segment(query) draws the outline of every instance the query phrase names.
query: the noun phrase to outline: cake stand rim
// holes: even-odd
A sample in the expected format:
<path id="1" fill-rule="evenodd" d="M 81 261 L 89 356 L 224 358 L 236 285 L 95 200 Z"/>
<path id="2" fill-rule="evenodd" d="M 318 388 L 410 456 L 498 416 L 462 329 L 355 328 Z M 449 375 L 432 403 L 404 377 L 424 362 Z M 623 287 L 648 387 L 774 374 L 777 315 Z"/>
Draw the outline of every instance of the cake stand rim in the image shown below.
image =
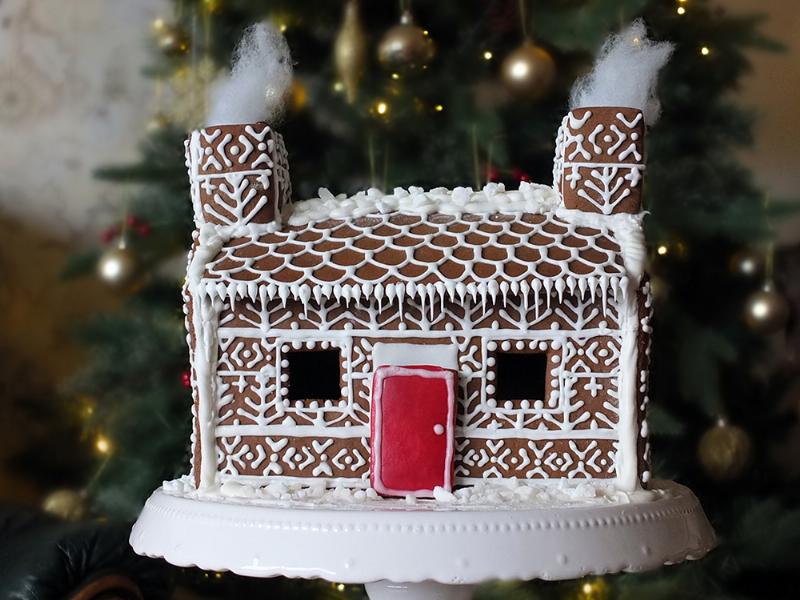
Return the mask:
<path id="1" fill-rule="evenodd" d="M 385 580 L 400 582 L 434 581 L 447 584 L 473 584 L 491 580 L 567 579 L 625 571 L 643 571 L 705 556 L 716 544 L 716 537 L 695 495 L 686 487 L 670 481 L 653 481 L 651 488 L 668 490 L 668 496 L 647 503 L 456 510 L 411 510 L 345 509 L 246 505 L 188 498 L 156 490 L 148 500 L 130 534 L 130 543 L 136 553 L 162 559 L 179 566 L 195 566 L 206 570 L 229 571 L 245 576 L 315 578 L 354 584 Z"/>

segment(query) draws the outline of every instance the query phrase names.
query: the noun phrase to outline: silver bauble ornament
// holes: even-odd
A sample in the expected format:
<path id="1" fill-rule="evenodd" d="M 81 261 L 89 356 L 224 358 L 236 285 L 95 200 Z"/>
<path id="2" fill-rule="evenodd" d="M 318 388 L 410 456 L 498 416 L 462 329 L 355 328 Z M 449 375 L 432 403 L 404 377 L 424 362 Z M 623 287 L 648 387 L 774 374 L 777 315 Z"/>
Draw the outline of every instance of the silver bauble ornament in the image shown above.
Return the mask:
<path id="1" fill-rule="evenodd" d="M 353 103 L 357 97 L 358 87 L 366 65 L 367 47 L 367 42 L 365 33 L 359 17 L 359 9 L 357 0 L 350 0 L 346 3 L 342 26 L 337 35 L 334 46 L 334 55 L 336 70 L 344 88 L 348 103 Z"/>
<path id="2" fill-rule="evenodd" d="M 752 332 L 761 335 L 767 335 L 777 333 L 783 330 L 788 322 L 790 311 L 786 299 L 777 291 L 772 283 L 767 283 L 762 289 L 750 295 L 745 302 L 744 319 L 747 326 Z"/>
<path id="3" fill-rule="evenodd" d="M 520 47 L 510 53 L 504 60 L 501 67 L 501 77 L 504 84 L 515 96 L 531 100 L 539 99 L 549 92 L 555 80 L 556 74 L 556 66 L 554 60 L 547 50 L 535 45 L 531 40 L 526 40 Z"/>
<path id="4" fill-rule="evenodd" d="M 702 435 L 698 445 L 698 457 L 702 466 L 708 475 L 714 479 L 721 481 L 734 479 L 743 473 L 750 463 L 752 452 L 752 444 L 749 434 L 743 429 L 737 426 L 729 424 L 721 419 L 717 424 Z"/>
<path id="5" fill-rule="evenodd" d="M 432 61 L 435 55 L 435 45 L 425 30 L 417 26 L 409 10 L 403 12 L 399 24 L 389 29 L 384 35 L 379 44 L 378 51 L 378 58 L 383 67 L 390 70 L 411 71 L 424 68 Z"/>
<path id="6" fill-rule="evenodd" d="M 138 268 L 136 259 L 132 252 L 123 244 L 109 248 L 101 255 L 97 265 L 97 272 L 100 279 L 112 288 L 121 288 L 126 286 L 131 283 L 136 275 Z"/>

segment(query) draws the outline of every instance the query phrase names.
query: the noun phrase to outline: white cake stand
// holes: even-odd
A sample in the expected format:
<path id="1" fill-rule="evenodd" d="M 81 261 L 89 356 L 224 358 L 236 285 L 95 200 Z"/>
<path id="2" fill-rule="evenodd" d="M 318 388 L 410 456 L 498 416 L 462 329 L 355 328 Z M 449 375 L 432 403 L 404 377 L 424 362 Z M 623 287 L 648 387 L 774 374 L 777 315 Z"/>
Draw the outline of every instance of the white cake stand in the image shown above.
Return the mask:
<path id="1" fill-rule="evenodd" d="M 343 583 L 365 583 L 371 600 L 468 600 L 477 584 L 490 580 L 570 579 L 592 574 L 641 571 L 704 556 L 715 544 L 715 535 L 695 495 L 687 488 L 671 482 L 654 482 L 653 487 L 668 492 L 655 501 L 641 503 L 519 508 L 515 509 L 470 508 L 454 510 L 431 505 L 388 509 L 348 506 L 313 509 L 198 500 L 157 491 L 150 497 L 132 531 L 129 542 L 138 554 L 163 558 L 173 564 L 234 573 L 254 577 L 320 578 Z"/>

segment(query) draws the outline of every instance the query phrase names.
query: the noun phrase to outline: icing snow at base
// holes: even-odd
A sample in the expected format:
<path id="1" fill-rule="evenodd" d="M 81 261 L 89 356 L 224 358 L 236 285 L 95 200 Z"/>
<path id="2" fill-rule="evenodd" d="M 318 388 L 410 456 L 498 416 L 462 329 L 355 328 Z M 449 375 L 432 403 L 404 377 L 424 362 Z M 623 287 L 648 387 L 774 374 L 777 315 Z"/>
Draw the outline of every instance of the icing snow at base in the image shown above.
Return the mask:
<path id="1" fill-rule="evenodd" d="M 511 479 L 494 482 L 483 482 L 451 492 L 436 487 L 433 500 L 420 500 L 411 496 L 404 498 L 381 498 L 373 488 L 357 489 L 340 486 L 328 489 L 323 481 L 313 481 L 308 484 L 276 482 L 261 487 L 230 481 L 208 490 L 197 491 L 190 477 L 185 476 L 179 479 L 164 482 L 162 488 L 165 493 L 201 500 L 241 503 L 252 505 L 295 507 L 328 507 L 378 510 L 414 507 L 420 509 L 446 510 L 509 509 L 635 504 L 654 501 L 665 497 L 668 493 L 663 490 L 621 491 L 612 484 L 595 481 L 576 482 L 563 480 L 557 483 L 537 484 Z"/>
<path id="2" fill-rule="evenodd" d="M 521 182 L 518 190 L 506 190 L 503 183 L 487 183 L 482 190 L 475 191 L 470 187 L 457 187 L 452 190 L 443 187 L 439 187 L 426 191 L 421 187 L 395 188 L 391 194 L 386 194 L 375 187 L 348 197 L 344 194 L 335 195 L 326 188 L 319 188 L 317 198 L 297 202 L 288 207 L 288 224 L 297 226 L 329 219 L 357 218 L 375 214 L 385 214 L 395 212 L 424 216 L 434 213 L 458 216 L 465 214 L 485 214 L 497 212 L 542 213 L 554 210 L 561 204 L 560 195 L 551 187 L 539 184 Z"/>

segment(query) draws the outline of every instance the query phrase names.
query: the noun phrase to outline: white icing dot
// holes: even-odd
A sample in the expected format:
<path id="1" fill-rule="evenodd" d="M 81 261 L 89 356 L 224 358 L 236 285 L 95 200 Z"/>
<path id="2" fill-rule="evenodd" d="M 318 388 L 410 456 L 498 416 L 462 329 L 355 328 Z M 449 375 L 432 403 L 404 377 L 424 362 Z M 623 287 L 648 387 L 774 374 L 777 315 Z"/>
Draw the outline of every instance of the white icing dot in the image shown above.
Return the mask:
<path id="1" fill-rule="evenodd" d="M 273 463 L 278 461 L 279 460 L 279 456 L 277 453 L 273 453 L 270 457 L 270 461 L 273 462 Z"/>
<path id="2" fill-rule="evenodd" d="M 283 359 L 280 364 L 282 368 L 288 368 L 289 366 L 289 362 L 287 359 Z"/>
<path id="3" fill-rule="evenodd" d="M 607 143 L 609 143 L 613 140 L 612 136 L 607 134 L 603 137 L 603 141 Z"/>
<path id="4" fill-rule="evenodd" d="M 599 465 L 605 466 L 607 464 L 607 460 L 605 458 L 601 458 L 599 462 L 601 464 Z"/>
<path id="5" fill-rule="evenodd" d="M 437 435 L 442 435 L 444 432 L 444 427 L 440 424 L 435 424 L 433 428 L 434 433 Z"/>
<path id="6" fill-rule="evenodd" d="M 503 341 L 501 345 L 502 350 L 506 351 L 510 350 L 511 346 L 511 345 L 510 341 Z"/>
<path id="7" fill-rule="evenodd" d="M 285 344 L 281 346 L 282 353 L 283 352 L 288 352 L 290 349 L 289 345 Z M 288 363 L 287 361 L 287 365 L 288 367 Z"/>
<path id="8" fill-rule="evenodd" d="M 348 465 L 352 464 L 353 460 L 353 458 L 349 455 L 344 458 L 344 463 Z"/>
<path id="9" fill-rule="evenodd" d="M 339 407 L 342 408 L 346 408 L 347 406 L 347 401 L 345 400 L 340 400 L 338 404 Z"/>
<path id="10" fill-rule="evenodd" d="M 296 322 L 292 322 L 290 327 L 291 327 L 292 330 L 296 330 L 299 329 L 299 324 Z"/>
<path id="11" fill-rule="evenodd" d="M 328 459 L 328 455 L 324 453 L 320 455 L 320 459 L 322 462 L 326 462 Z"/>
<path id="12" fill-rule="evenodd" d="M 229 150 L 231 155 L 236 156 L 239 154 L 240 150 L 240 149 L 238 146 L 232 145 Z"/>
<path id="13" fill-rule="evenodd" d="M 497 343 L 494 341 L 490 341 L 487 345 L 487 349 L 491 351 L 493 351 L 497 349 Z"/>
<path id="14" fill-rule="evenodd" d="M 304 402 L 299 400 L 298 400 L 296 401 L 295 402 L 295 408 L 300 409 L 304 408 Z"/>
<path id="15" fill-rule="evenodd" d="M 560 324 L 557 322 L 553 322 L 552 324 L 551 322 L 550 329 L 553 330 L 559 330 L 560 328 Z"/>
<path id="16" fill-rule="evenodd" d="M 541 341 L 538 346 L 538 349 L 543 352 L 547 350 L 548 348 L 548 346 L 546 342 L 545 341 Z"/>
<path id="17" fill-rule="evenodd" d="M 283 373 L 280 378 L 280 380 L 283 384 L 284 383 L 288 382 L 289 378 L 289 376 L 287 373 Z"/>
<path id="18" fill-rule="evenodd" d="M 251 460 L 254 458 L 254 454 L 252 452 L 248 452 L 244 455 L 247 460 Z"/>
<path id="19" fill-rule="evenodd" d="M 334 405 L 333 404 L 332 400 L 326 400 L 324 404 L 324 405 L 326 408 L 330 408 Z"/>
<path id="20" fill-rule="evenodd" d="M 349 330 L 348 331 L 353 329 L 353 324 L 348 322 L 349 323 L 345 323 L 344 328 L 345 330 Z"/>
<path id="21" fill-rule="evenodd" d="M 577 355 L 579 356 L 583 356 L 585 352 L 583 348 L 579 348 L 577 351 Z"/>
<path id="22" fill-rule="evenodd" d="M 511 457 L 510 461 L 511 463 L 516 465 L 518 463 L 518 459 L 515 457 Z"/>
<path id="23" fill-rule="evenodd" d="M 559 466 L 563 464 L 564 460 L 560 457 L 556 457 L 554 461 L 553 460 L 554 464 L 559 465 Z"/>
<path id="24" fill-rule="evenodd" d="M 600 320 L 599 327 L 602 328 L 607 328 L 608 326 L 608 325 L 607 321 L 603 320 L 601 322 Z"/>
<path id="25" fill-rule="evenodd" d="M 326 341 L 322 341 L 321 344 L 321 348 L 324 349 L 328 349 L 330 346 L 330 342 Z"/>
<path id="26" fill-rule="evenodd" d="M 537 343 L 534 341 L 530 341 L 528 347 L 532 350 L 536 348 L 537 347 Z"/>
<path id="27" fill-rule="evenodd" d="M 497 458 L 496 456 L 492 456 L 490 459 L 490 461 L 493 465 L 494 464 L 497 462 Z"/>
<path id="28" fill-rule="evenodd" d="M 635 141 L 639 139 L 640 135 L 636 132 L 632 132 L 634 133 L 631 133 L 631 139 Z"/>
<path id="29" fill-rule="evenodd" d="M 544 404 L 542 400 L 538 400 L 534 402 L 534 409 L 538 410 L 542 410 L 544 408 Z"/>
<path id="30" fill-rule="evenodd" d="M 280 391 L 281 395 L 285 396 L 288 395 L 288 390 L 286 387 L 282 387 Z"/>
<path id="31" fill-rule="evenodd" d="M 312 401 L 310 404 L 310 408 L 313 410 L 315 410 L 319 408 L 319 402 L 317 401 Z"/>
<path id="32" fill-rule="evenodd" d="M 250 358 L 252 356 L 252 352 L 249 350 L 245 350 L 242 352 L 242 356 L 246 359 Z"/>
<path id="33" fill-rule="evenodd" d="M 490 371 L 486 373 L 486 379 L 489 381 L 493 381 L 495 378 L 495 373 L 492 371 Z"/>
<path id="34" fill-rule="evenodd" d="M 604 348 L 598 351 L 598 356 L 603 357 L 603 358 L 608 356 L 608 350 Z"/>
<path id="35" fill-rule="evenodd" d="M 491 384 L 488 384 L 486 387 L 486 392 L 490 394 L 493 394 L 495 391 L 495 386 Z"/>
<path id="36" fill-rule="evenodd" d="M 315 342 L 311 341 L 307 341 L 306 344 L 305 343 L 307 349 L 313 349 L 315 346 Z"/>
<path id="37" fill-rule="evenodd" d="M 513 409 L 514 406 L 512 401 L 506 401 L 504 404 L 504 408 L 507 410 L 509 410 Z"/>
<path id="38" fill-rule="evenodd" d="M 496 363 L 496 361 L 494 357 L 489 357 L 486 361 L 487 366 L 493 367 Z"/>
<path id="39" fill-rule="evenodd" d="M 302 348 L 302 342 L 296 340 L 292 342 L 291 345 L 293 349 L 297 350 Z"/>
<path id="40" fill-rule="evenodd" d="M 551 360 L 552 362 L 557 364 L 560 363 L 561 359 L 561 356 L 558 354 L 553 354 L 551 358 Z"/>
<path id="41" fill-rule="evenodd" d="M 257 149 L 260 151 L 262 151 L 266 150 L 267 146 L 266 143 L 262 142 L 261 142 L 257 145 Z"/>
<path id="42" fill-rule="evenodd" d="M 206 149 L 205 147 L 204 154 L 208 156 L 210 156 L 211 155 L 213 151 L 211 147 L 207 147 Z"/>
<path id="43" fill-rule="evenodd" d="M 407 329 L 407 327 L 406 323 L 402 323 L 402 321 L 398 326 L 398 330 L 403 331 Z"/>
<path id="44" fill-rule="evenodd" d="M 556 388 L 558 385 L 558 380 L 556 379 L 552 379 L 550 383 L 552 388 Z"/>
<path id="45" fill-rule="evenodd" d="M 551 344 L 551 348 L 555 350 L 561 349 L 562 345 L 560 341 L 553 341 Z"/>
<path id="46" fill-rule="evenodd" d="M 525 348 L 525 344 L 524 341 L 521 340 L 516 342 L 515 346 L 517 350 L 522 350 Z"/>
<path id="47" fill-rule="evenodd" d="M 540 458 L 539 460 L 538 458 L 534 460 L 534 465 L 537 466 L 541 466 L 542 462 Z"/>
<path id="48" fill-rule="evenodd" d="M 492 321 L 491 326 L 492 329 L 495 330 L 499 329 L 499 322 L 495 320 L 496 321 Z"/>
<path id="49" fill-rule="evenodd" d="M 528 400 L 523 400 L 521 403 L 521 408 L 525 410 L 529 409 L 530 407 L 530 401 Z"/>
<path id="50" fill-rule="evenodd" d="M 486 403 L 491 408 L 495 408 L 497 405 L 497 403 L 495 399 L 488 399 Z"/>
<path id="51" fill-rule="evenodd" d="M 453 331 L 454 327 L 452 323 L 449 322 L 445 324 L 445 330 L 448 331 Z"/>
<path id="52" fill-rule="evenodd" d="M 282 403 L 284 407 L 288 408 L 290 406 L 290 402 L 288 399 L 284 399 Z"/>
<path id="53" fill-rule="evenodd" d="M 343 387 L 341 390 L 341 394 L 343 397 L 347 397 L 349 395 L 349 391 L 347 387 Z"/>

